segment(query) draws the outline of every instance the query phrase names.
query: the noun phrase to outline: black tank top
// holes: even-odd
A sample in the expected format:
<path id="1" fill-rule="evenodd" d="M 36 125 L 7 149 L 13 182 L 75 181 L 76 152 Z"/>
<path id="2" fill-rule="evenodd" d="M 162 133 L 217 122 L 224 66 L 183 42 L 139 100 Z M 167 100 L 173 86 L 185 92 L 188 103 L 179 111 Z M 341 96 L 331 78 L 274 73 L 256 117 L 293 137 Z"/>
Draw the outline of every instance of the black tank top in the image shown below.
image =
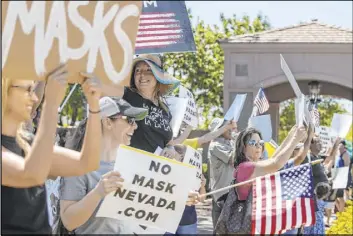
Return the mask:
<path id="1" fill-rule="evenodd" d="M 46 197 L 46 190 L 45 185 L 27 188 L 14 188 L 1 185 L 1 234 L 21 234 L 25 233 L 38 234 L 51 234 L 51 228 L 49 224 Z M 14 137 L 12 137 L 1 135 L 2 139 L 2 146 L 16 154 L 24 157 L 24 153 L 17 143 Z"/>

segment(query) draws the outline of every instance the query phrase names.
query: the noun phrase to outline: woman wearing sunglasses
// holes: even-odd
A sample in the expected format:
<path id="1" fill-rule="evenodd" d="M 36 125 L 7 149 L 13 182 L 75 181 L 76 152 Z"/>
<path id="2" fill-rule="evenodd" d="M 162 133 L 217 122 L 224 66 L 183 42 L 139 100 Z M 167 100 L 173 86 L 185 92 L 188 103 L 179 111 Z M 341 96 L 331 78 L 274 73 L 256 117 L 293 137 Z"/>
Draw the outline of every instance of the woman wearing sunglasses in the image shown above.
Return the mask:
<path id="1" fill-rule="evenodd" d="M 298 127 L 294 126 L 291 130 L 286 138 L 281 145 L 276 151 L 271 159 L 265 160 L 261 160 L 261 157 L 264 150 L 264 142 L 261 133 L 257 130 L 253 128 L 248 128 L 240 132 L 237 138 L 236 145 L 236 151 L 234 161 L 234 168 L 235 166 L 234 175 L 235 183 L 239 183 L 251 179 L 275 172 L 282 168 L 287 162 L 291 156 L 297 144 L 306 137 L 307 133 L 305 128 L 302 126 Z M 249 200 L 247 199 L 253 195 L 249 195 L 252 184 L 243 185 L 229 191 L 235 191 L 238 200 L 242 201 Z M 244 214 L 239 212 L 240 217 L 244 216 L 244 219 L 241 219 L 243 225 L 240 226 L 243 233 L 250 233 L 251 227 L 251 210 L 249 214 L 248 209 L 244 210 Z M 222 212 L 216 227 L 216 232 L 221 234 L 226 233 L 234 233 L 232 232 L 223 232 L 228 229 L 225 225 L 228 219 L 225 212 Z M 251 207 L 251 203 L 247 203 L 246 207 Z"/>
<path id="2" fill-rule="evenodd" d="M 132 224 L 126 221 L 120 221 L 115 219 L 96 217 L 95 216 L 100 204 L 105 196 L 111 192 L 121 188 L 124 180 L 119 172 L 113 171 L 117 149 L 120 144 L 130 145 L 132 135 L 137 128 L 136 122 L 144 119 L 148 113 L 147 109 L 133 107 L 128 103 L 122 99 L 117 98 L 103 97 L 99 102 L 101 112 L 102 140 L 95 140 L 102 143 L 100 167 L 97 171 L 91 172 L 82 176 L 63 178 L 61 180 L 59 194 L 60 192 L 60 205 L 59 209 L 62 222 L 66 229 L 75 232 L 75 234 L 92 234 L 96 233 L 103 234 L 132 234 L 134 228 L 139 226 L 136 224 Z M 81 150 L 83 137 L 85 132 L 85 120 L 79 126 L 71 139 L 66 143 L 66 147 L 76 150 Z M 59 225 L 55 225 L 60 222 L 54 222 L 54 229 L 54 233 L 61 233 L 57 231 L 63 229 Z"/>

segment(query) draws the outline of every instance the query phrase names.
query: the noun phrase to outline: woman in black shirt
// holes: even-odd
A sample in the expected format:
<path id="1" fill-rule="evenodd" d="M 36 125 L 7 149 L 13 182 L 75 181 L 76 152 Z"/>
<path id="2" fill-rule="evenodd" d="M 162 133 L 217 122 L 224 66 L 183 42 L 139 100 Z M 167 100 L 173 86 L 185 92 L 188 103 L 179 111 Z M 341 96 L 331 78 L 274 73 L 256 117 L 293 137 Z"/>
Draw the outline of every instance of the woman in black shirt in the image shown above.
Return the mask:
<path id="1" fill-rule="evenodd" d="M 162 64 L 160 58 L 155 55 L 141 55 L 134 60 L 132 74 L 129 88 L 117 85 L 113 86 L 103 86 L 103 91 L 109 96 L 117 96 L 121 97 L 133 106 L 147 108 L 149 111 L 149 115 L 143 120 L 137 122 L 138 126 L 131 140 L 131 146 L 140 149 L 154 153 L 158 146 L 163 149 L 168 148 L 168 143 L 172 140 L 173 134 L 170 124 L 172 116 L 171 115 L 168 108 L 163 100 L 164 96 L 174 90 L 180 83 L 178 80 L 171 76 L 162 69 Z"/>
<path id="2" fill-rule="evenodd" d="M 31 119 L 31 114 L 34 106 L 38 99 L 34 92 L 34 82 L 27 80 L 18 80 L 2 77 L 2 183 L 1 187 L 2 201 L 2 212 L 1 228 L 3 234 L 42 233 L 51 234 L 51 229 L 49 225 L 44 182 L 49 177 L 80 175 L 97 169 L 99 165 L 100 153 L 100 143 L 95 140 L 101 138 L 101 130 L 98 100 L 100 96 L 100 92 L 93 78 L 86 78 L 82 86 L 91 110 L 89 118 L 84 146 L 81 153 L 60 147 L 53 147 L 55 139 L 56 123 L 58 116 L 57 110 L 65 94 L 67 85 L 67 72 L 65 66 L 60 66 L 48 75 L 42 114 L 37 134 L 33 141 L 32 148 L 30 145 L 31 141 L 25 133 L 22 124 Z"/>

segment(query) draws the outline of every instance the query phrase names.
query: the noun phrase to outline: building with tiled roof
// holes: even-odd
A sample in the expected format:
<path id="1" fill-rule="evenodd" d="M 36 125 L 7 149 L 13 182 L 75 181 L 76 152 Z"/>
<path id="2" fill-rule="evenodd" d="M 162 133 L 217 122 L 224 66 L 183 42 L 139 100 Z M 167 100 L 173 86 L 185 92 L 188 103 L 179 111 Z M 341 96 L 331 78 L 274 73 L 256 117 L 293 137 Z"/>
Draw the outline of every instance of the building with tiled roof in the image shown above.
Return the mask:
<path id="1" fill-rule="evenodd" d="M 258 33 L 235 36 L 219 41 L 224 51 L 225 62 L 223 84 L 224 110 L 226 111 L 237 94 L 247 94 L 247 98 L 238 123 L 239 130 L 246 127 L 253 108 L 253 101 L 260 87 L 263 87 L 270 104 L 269 114 L 271 115 L 273 139 L 277 140 L 279 120 L 279 103 L 296 96 L 281 67 L 280 60 L 280 54 L 282 54 L 298 84 L 301 91 L 304 95 L 309 95 L 308 82 L 315 80 L 321 84 L 320 95 L 329 95 L 347 99 L 352 101 L 352 91 L 353 87 L 352 74 L 352 66 L 353 34 L 352 29 L 346 29 L 321 23 L 317 19 L 309 22 L 283 28 L 273 29 Z"/>

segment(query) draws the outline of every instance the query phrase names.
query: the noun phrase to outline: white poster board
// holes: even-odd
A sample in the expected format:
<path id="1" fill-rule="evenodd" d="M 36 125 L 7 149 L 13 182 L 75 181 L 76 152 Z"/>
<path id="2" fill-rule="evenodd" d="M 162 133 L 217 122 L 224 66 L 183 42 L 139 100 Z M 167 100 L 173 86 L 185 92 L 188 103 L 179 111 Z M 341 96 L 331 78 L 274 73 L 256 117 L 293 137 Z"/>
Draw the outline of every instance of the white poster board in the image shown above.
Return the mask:
<path id="1" fill-rule="evenodd" d="M 334 178 L 333 179 L 332 185 L 332 189 L 345 189 L 347 186 L 349 170 L 349 169 L 348 165 L 347 167 L 333 168 L 332 170 Z"/>
<path id="2" fill-rule="evenodd" d="M 295 94 L 297 97 L 298 98 L 300 97 L 302 93 L 291 71 L 281 53 L 280 55 L 280 60 L 281 68 L 286 76 L 290 84 L 293 89 Z"/>
<path id="3" fill-rule="evenodd" d="M 237 122 L 243 109 L 244 104 L 246 100 L 247 94 L 237 94 L 232 104 L 228 110 L 224 118 L 225 120 L 230 121 L 228 120 L 233 120 Z"/>
<path id="4" fill-rule="evenodd" d="M 347 135 L 352 124 L 352 116 L 347 114 L 339 114 L 335 113 L 332 120 L 331 124 L 331 128 L 333 135 L 338 136 L 341 138 L 345 138 Z"/>
<path id="5" fill-rule="evenodd" d="M 298 126 L 304 124 L 305 110 L 305 98 L 303 94 L 302 94 L 297 98 L 295 100 L 295 106 L 296 124 Z"/>
<path id="6" fill-rule="evenodd" d="M 182 98 L 186 98 L 188 99 L 188 103 L 187 106 L 183 121 L 189 125 L 195 128 L 199 127 L 198 126 L 198 123 L 197 108 L 195 100 L 193 95 L 189 90 L 182 86 L 179 86 L 179 97 Z"/>
<path id="7" fill-rule="evenodd" d="M 268 115 L 254 116 L 256 117 L 250 117 L 249 122 L 249 127 L 252 127 L 260 131 L 262 135 L 262 139 L 266 142 L 269 142 L 272 138 L 272 129 L 271 118 L 270 114 L 266 114 Z"/>
<path id="8" fill-rule="evenodd" d="M 183 120 L 184 120 L 184 117 L 186 110 L 188 102 L 188 99 L 186 98 L 172 97 L 167 97 L 166 100 L 167 105 L 172 115 L 171 125 L 173 132 L 173 137 L 177 137 L 179 133 L 180 128 Z"/>
<path id="9" fill-rule="evenodd" d="M 47 192 L 47 204 L 49 216 L 49 222 L 50 226 L 53 226 L 54 221 L 60 216 L 60 213 L 57 208 L 59 201 L 59 193 L 60 181 L 61 177 L 57 177 L 57 179 L 56 180 L 52 180 L 48 179 L 49 180 L 45 181 L 45 185 Z"/>
<path id="10" fill-rule="evenodd" d="M 327 149 L 332 145 L 332 141 L 331 140 L 332 136 L 331 132 L 331 128 L 326 126 L 320 126 L 318 130 L 318 134 L 322 145 L 322 149 L 321 152 L 322 154 L 326 153 Z"/>
<path id="11" fill-rule="evenodd" d="M 119 171 L 124 181 L 123 188 L 111 193 L 105 197 L 95 217 L 107 217 L 116 219 L 133 221 L 139 224 L 154 228 L 157 228 L 171 233 L 175 233 L 181 219 L 189 193 L 192 188 L 193 182 L 188 181 L 195 177 L 195 167 L 193 166 L 162 157 L 140 150 L 126 146 L 122 145 L 118 148 L 114 170 Z"/>
<path id="12" fill-rule="evenodd" d="M 186 146 L 187 148 L 184 158 L 183 163 L 192 165 L 196 167 L 196 173 L 194 178 L 192 179 L 194 183 L 192 190 L 199 191 L 199 190 L 201 186 L 202 176 L 202 157 L 201 153 L 194 149 L 189 146 Z"/>

